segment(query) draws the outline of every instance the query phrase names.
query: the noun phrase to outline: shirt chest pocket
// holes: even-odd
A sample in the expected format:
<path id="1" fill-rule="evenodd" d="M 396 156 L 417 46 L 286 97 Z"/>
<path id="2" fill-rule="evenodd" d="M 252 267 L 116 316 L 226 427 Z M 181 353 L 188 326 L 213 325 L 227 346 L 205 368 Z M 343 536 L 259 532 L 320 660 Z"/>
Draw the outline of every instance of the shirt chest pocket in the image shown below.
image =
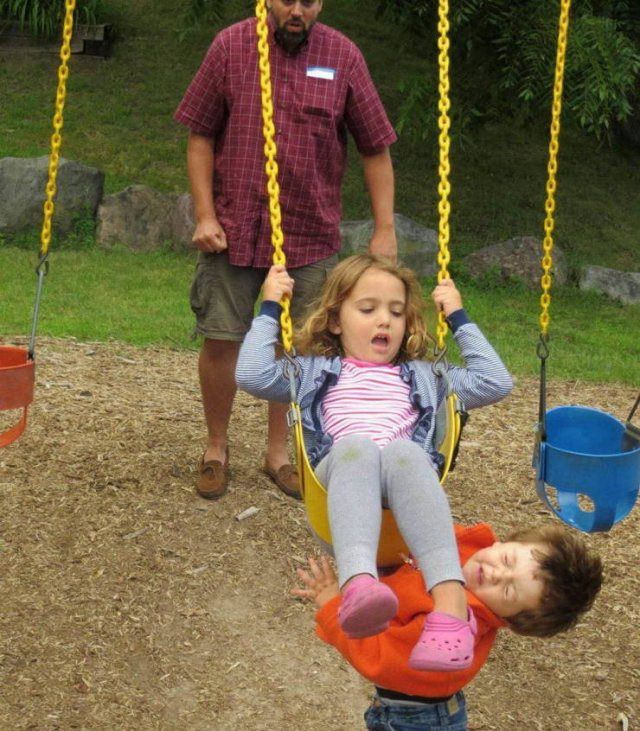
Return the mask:
<path id="1" fill-rule="evenodd" d="M 328 111 L 322 108 L 308 105 L 302 107 L 301 123 L 307 127 L 309 132 L 314 136 L 322 138 L 329 137 L 334 127 L 333 117 Z"/>
<path id="2" fill-rule="evenodd" d="M 324 138 L 330 136 L 334 131 L 339 121 L 340 113 L 337 91 L 337 84 L 335 80 L 320 79 L 305 77 L 296 87 L 296 99 L 298 111 L 298 121 L 307 128 L 308 132 L 315 136 Z"/>

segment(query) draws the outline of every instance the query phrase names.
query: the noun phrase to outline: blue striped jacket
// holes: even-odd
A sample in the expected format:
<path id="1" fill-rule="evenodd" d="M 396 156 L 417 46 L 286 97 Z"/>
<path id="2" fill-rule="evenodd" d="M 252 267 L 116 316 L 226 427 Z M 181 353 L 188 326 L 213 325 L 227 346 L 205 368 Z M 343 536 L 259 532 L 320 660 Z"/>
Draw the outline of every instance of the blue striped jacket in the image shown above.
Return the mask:
<path id="1" fill-rule="evenodd" d="M 513 386 L 511 377 L 498 355 L 475 324 L 468 320 L 463 310 L 458 310 L 457 323 L 463 323 L 453 327 L 454 336 L 466 365 L 462 367 L 449 364 L 446 372 L 453 388 L 467 410 L 495 403 L 508 395 Z M 258 398 L 287 403 L 291 397 L 289 379 L 285 372 L 285 360 L 276 358 L 276 346 L 279 341 L 279 321 L 275 318 L 274 303 L 264 303 L 259 315 L 255 317 L 242 345 L 236 369 L 236 380 L 239 388 Z M 305 445 L 310 463 L 314 468 L 331 448 L 332 438 L 325 431 L 321 408 L 322 398 L 328 387 L 336 382 L 341 370 L 341 357 L 296 356 L 297 374 L 295 381 L 298 402 L 300 407 Z M 421 445 L 439 467 L 442 459 L 434 447 L 435 413 L 447 394 L 447 384 L 433 373 L 431 361 L 416 361 L 401 363 L 401 376 L 410 386 L 410 397 L 419 415 L 411 440 Z"/>

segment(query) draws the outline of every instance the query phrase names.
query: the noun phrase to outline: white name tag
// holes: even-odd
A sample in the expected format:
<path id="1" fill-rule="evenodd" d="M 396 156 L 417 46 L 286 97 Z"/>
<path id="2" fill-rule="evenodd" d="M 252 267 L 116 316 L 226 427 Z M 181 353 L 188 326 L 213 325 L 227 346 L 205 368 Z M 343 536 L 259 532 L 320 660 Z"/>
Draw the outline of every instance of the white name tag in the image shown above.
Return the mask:
<path id="1" fill-rule="evenodd" d="M 308 67 L 306 73 L 307 77 L 329 80 L 334 80 L 336 72 L 336 70 L 331 68 L 313 66 L 315 67 Z"/>

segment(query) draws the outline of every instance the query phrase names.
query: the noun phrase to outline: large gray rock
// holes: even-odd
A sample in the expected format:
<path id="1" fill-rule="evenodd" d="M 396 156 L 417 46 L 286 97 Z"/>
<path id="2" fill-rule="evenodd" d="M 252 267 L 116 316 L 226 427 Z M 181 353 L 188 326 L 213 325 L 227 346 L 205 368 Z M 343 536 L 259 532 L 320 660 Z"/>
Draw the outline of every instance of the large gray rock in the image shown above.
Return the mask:
<path id="1" fill-rule="evenodd" d="M 640 302 L 640 272 L 626 272 L 592 265 L 583 267 L 580 273 L 579 285 L 580 289 L 595 291 L 608 296 L 625 304 L 634 304 Z"/>
<path id="2" fill-rule="evenodd" d="M 464 262 L 472 278 L 477 278 L 494 271 L 504 281 L 514 278 L 522 281 L 532 287 L 539 287 L 542 273 L 541 263 L 542 247 L 541 241 L 534 237 L 524 236 L 510 239 L 500 243 L 482 248 L 465 257 Z M 568 270 L 565 254 L 555 245 L 553 251 L 553 285 L 560 286 L 566 284 L 568 277 Z"/>
<path id="3" fill-rule="evenodd" d="M 194 227 L 193 210 L 190 196 L 161 193 L 147 186 L 133 185 L 113 195 L 105 196 L 98 210 L 96 240 L 98 245 L 106 248 L 119 244 L 124 245 L 134 250 L 145 251 L 152 250 L 166 244 L 174 248 L 182 248 L 190 245 Z"/>
<path id="4" fill-rule="evenodd" d="M 394 214 L 395 226 L 398 245 L 398 256 L 401 262 L 415 271 L 418 276 L 423 277 L 432 276 L 437 270 L 437 233 L 433 229 L 429 229 L 400 214 Z M 342 255 L 346 256 L 366 250 L 368 246 L 373 230 L 373 220 L 361 220 L 359 221 L 346 221 L 341 224 L 340 228 L 342 240 Z"/>
<path id="5" fill-rule="evenodd" d="M 49 156 L 45 156 L 38 158 L 17 158 L 9 157 L 0 159 L 0 233 L 15 233 L 41 227 L 43 218 L 43 206 L 46 196 L 45 192 L 48 176 Z M 59 161 L 53 223 L 54 230 L 65 233 L 71 229 L 74 217 L 82 215 L 94 217 L 103 194 L 104 174 L 99 170 L 61 157 Z"/>
<path id="6" fill-rule="evenodd" d="M 193 200 L 190 194 L 182 194 L 177 197 L 174 208 L 172 219 L 172 233 L 174 245 L 183 248 L 193 249 L 192 238 L 195 228 L 195 214 L 193 204 Z"/>

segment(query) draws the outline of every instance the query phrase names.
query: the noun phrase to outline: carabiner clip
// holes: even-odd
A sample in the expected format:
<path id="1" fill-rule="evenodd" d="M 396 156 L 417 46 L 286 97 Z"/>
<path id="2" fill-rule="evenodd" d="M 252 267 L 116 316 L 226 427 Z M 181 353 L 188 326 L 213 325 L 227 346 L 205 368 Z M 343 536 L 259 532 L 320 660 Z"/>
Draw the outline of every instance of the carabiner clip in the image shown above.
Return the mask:
<path id="1" fill-rule="evenodd" d="M 441 350 L 436 346 L 434 353 L 434 359 L 432 363 L 432 370 L 435 375 L 441 377 L 445 376 L 447 363 L 446 358 L 447 347 L 445 343 Z"/>
<path id="2" fill-rule="evenodd" d="M 300 368 L 299 364 L 295 359 L 295 350 L 293 349 L 290 351 L 284 351 L 283 358 L 284 358 L 283 369 L 283 374 L 289 379 L 290 393 L 290 399 L 292 403 L 297 402 L 297 397 L 296 380 L 300 373 Z"/>

